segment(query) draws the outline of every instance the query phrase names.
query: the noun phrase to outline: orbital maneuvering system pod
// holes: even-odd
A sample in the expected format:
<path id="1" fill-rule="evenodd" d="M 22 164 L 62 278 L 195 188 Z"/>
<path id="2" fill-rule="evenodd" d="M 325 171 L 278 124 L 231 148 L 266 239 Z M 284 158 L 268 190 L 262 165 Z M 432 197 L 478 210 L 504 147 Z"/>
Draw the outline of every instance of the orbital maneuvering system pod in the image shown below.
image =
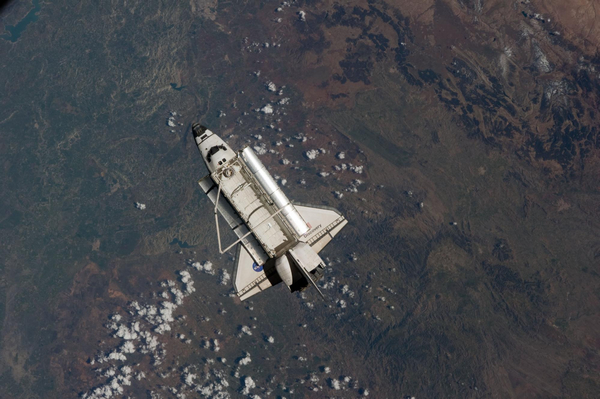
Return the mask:
<path id="1" fill-rule="evenodd" d="M 294 292 L 312 285 L 321 293 L 315 282 L 321 277 L 325 264 L 318 254 L 347 223 L 346 218 L 333 208 L 292 204 L 251 148 L 247 147 L 236 154 L 219 136 L 197 123 L 192 126 L 195 141 L 210 173 L 198 182 L 214 205 L 214 213 L 219 249 L 222 254 L 237 246 L 237 254 L 233 282 L 234 288 L 240 299 L 244 300 L 282 281 Z M 239 239 L 223 249 L 219 227 L 219 215 L 224 219 Z"/>

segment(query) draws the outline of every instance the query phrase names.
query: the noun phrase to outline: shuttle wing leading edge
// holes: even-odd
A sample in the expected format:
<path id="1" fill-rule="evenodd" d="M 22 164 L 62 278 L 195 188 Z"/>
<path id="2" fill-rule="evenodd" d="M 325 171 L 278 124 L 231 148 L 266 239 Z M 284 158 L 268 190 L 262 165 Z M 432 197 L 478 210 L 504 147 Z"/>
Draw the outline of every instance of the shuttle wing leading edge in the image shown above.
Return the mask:
<path id="1" fill-rule="evenodd" d="M 307 243 L 318 253 L 337 235 L 348 222 L 340 212 L 333 208 L 322 206 L 303 205 L 296 203 L 295 207 L 303 218 L 311 227 L 308 233 L 303 237 L 302 241 Z"/>
<path id="2" fill-rule="evenodd" d="M 242 301 L 273 286 L 281 281 L 272 264 L 274 262 L 269 262 L 264 265 L 258 265 L 252 258 L 244 246 L 238 245 L 234 272 L 233 283 L 236 293 Z"/>

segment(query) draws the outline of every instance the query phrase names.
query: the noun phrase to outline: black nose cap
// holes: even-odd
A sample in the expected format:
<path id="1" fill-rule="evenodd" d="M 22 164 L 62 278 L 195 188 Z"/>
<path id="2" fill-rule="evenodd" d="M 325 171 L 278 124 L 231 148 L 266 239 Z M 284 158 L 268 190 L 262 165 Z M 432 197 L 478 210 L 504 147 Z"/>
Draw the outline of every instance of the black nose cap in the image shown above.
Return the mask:
<path id="1" fill-rule="evenodd" d="M 204 126 L 197 122 L 198 123 L 194 123 L 192 126 L 193 133 L 195 138 L 199 137 L 206 132 L 207 129 L 208 131 L 208 128 Z"/>

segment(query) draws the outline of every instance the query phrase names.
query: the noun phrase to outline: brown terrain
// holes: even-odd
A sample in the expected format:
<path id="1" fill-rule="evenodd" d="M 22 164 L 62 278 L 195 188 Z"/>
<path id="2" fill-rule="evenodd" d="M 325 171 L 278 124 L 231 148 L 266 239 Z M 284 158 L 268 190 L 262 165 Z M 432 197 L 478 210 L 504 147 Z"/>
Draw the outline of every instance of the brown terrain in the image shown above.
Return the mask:
<path id="1" fill-rule="evenodd" d="M 38 18 L 15 43 L 0 39 L 1 70 L 6 71 L 0 114 L 2 168 L 0 204 L 0 289 L 1 305 L 0 398 L 74 397 L 106 383 L 102 374 L 109 365 L 90 362 L 122 343 L 106 329 L 110 315 L 121 314 L 128 321 L 131 302 L 159 301 L 160 281 L 181 279 L 177 271 L 193 270 L 196 290 L 177 310 L 172 331 L 157 336 L 167 353 L 159 366 L 151 356 L 137 352 L 128 359 L 147 377 L 126 387 L 125 397 L 176 397 L 171 387 L 192 397 L 205 397 L 184 382 L 185 367 L 194 366 L 205 381 L 228 379 L 230 397 L 243 397 L 244 375 L 252 375 L 260 397 L 357 397 L 367 390 L 376 398 L 597 398 L 600 391 L 600 124 L 597 117 L 600 99 L 598 1 L 535 0 L 514 2 L 444 0 L 428 1 L 323 1 L 287 2 L 194 1 L 168 6 L 151 1 L 100 5 L 43 3 Z M 233 269 L 233 254 L 218 255 L 211 208 L 194 183 L 206 173 L 190 136 L 190 123 L 200 119 L 237 149 L 249 143 L 273 150 L 260 157 L 275 175 L 289 180 L 284 190 L 296 201 L 336 206 L 351 222 L 323 254 L 332 264 L 322 283 L 329 299 L 321 303 L 311 289 L 298 297 L 279 286 L 244 304 L 229 296 L 230 289 L 213 276 L 188 268 L 188 260 L 211 259 L 217 269 Z M 0 26 L 13 26 L 31 10 L 29 1 L 6 7 Z M 364 166 L 361 174 L 336 169 L 341 163 Z M 178 112 L 176 129 L 164 126 L 170 110 Z M 323 148 L 326 153 L 307 161 L 304 151 Z M 221 345 L 219 354 L 204 344 L 217 337 Z M 234 364 L 247 353 L 253 357 L 248 367 Z M 257 111 L 269 102 L 276 110 L 271 116 Z M 282 94 L 267 91 L 265 83 L 273 82 Z M 134 202 L 148 203 L 145 211 L 135 210 Z M 251 336 L 240 331 L 244 325 L 255 327 Z M 336 389 L 343 376 L 353 377 Z"/>

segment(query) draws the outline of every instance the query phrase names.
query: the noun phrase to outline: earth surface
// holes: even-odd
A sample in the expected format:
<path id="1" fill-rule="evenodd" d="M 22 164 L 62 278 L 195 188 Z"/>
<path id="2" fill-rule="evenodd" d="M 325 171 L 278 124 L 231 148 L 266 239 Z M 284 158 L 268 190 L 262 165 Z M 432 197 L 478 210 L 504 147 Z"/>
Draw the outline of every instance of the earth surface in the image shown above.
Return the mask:
<path id="1" fill-rule="evenodd" d="M 597 398 L 600 392 L 600 74 L 598 2 L 590 0 L 433 0 L 179 1 L 136 0 L 101 2 L 26 0 L 5 4 L 0 11 L 0 392 L 1 398 L 260 398 Z M 219 255 L 211 207 L 196 182 L 207 173 L 191 136 L 191 124 L 199 120 L 238 149 L 251 145 L 294 201 L 336 207 L 350 223 L 322 253 L 329 267 L 319 284 L 327 297 L 323 302 L 313 288 L 296 295 L 280 285 L 242 303 L 231 292 L 234 253 Z"/>

